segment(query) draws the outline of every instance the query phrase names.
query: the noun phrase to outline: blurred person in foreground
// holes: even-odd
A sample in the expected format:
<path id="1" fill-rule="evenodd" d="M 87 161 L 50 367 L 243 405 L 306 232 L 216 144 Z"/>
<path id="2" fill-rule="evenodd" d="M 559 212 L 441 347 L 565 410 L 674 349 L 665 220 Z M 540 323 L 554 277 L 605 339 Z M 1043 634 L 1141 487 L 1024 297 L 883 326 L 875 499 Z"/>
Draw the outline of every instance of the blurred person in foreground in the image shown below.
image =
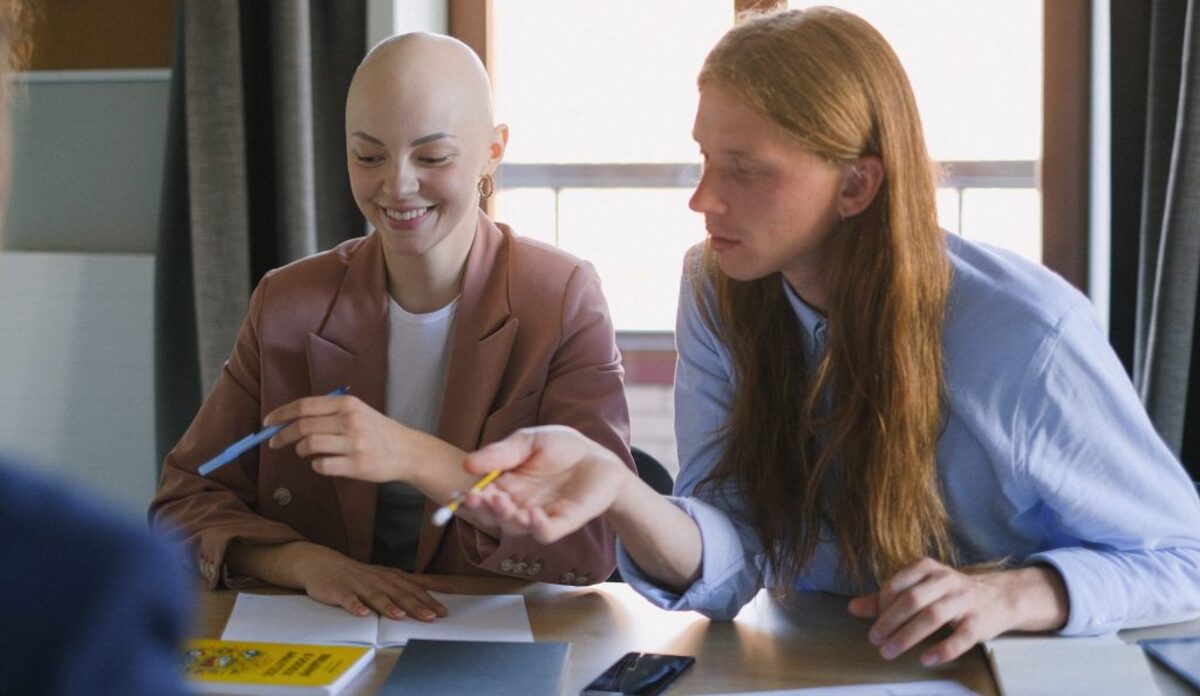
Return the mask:
<path id="1" fill-rule="evenodd" d="M 0 558 L 4 558 L 0 584 L 0 694 L 76 695 L 107 694 L 184 694 L 180 670 L 188 588 L 172 549 L 152 538 L 133 520 L 126 520 L 78 492 L 38 478 L 0 460 Z M 0 220 L 6 207 L 10 177 L 10 103 L 14 74 L 28 54 L 26 10 L 18 0 L 0 0 Z"/>

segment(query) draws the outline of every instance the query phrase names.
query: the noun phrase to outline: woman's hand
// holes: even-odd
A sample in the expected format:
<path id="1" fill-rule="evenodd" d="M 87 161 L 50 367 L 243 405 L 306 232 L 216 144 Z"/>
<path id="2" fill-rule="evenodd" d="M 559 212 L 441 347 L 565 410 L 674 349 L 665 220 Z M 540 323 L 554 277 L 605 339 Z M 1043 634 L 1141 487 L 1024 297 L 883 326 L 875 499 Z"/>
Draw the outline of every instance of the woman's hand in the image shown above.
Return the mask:
<path id="1" fill-rule="evenodd" d="M 441 581 L 395 569 L 358 562 L 333 549 L 306 541 L 264 545 L 248 544 L 235 541 L 227 549 L 225 561 L 231 573 L 254 577 L 277 586 L 304 590 L 311 597 L 323 603 L 341 607 L 354 614 L 363 616 L 373 610 L 383 616 L 397 620 L 409 616 L 425 622 L 446 614 L 445 606 L 428 594 L 428 590 L 453 592 L 453 588 Z"/>
<path id="2" fill-rule="evenodd" d="M 636 475 L 615 455 L 571 428 L 563 426 L 543 426 L 521 430 L 468 456 L 464 462 L 465 470 L 477 476 L 495 470 L 503 470 L 504 474 L 483 491 L 468 493 L 463 506 L 496 521 L 504 532 L 510 534 L 529 534 L 540 543 L 553 543 L 610 509 L 628 481 L 637 481 Z"/>
<path id="3" fill-rule="evenodd" d="M 877 592 L 854 598 L 849 603 L 849 613 L 859 617 L 876 619 L 867 636 L 887 660 L 903 653 L 944 626 L 951 627 L 950 635 L 920 655 L 922 664 L 930 666 L 956 659 L 977 644 L 1010 630 L 1045 631 L 1058 629 L 1066 623 L 1069 607 L 1065 586 L 1057 571 L 1049 567 L 1037 566 L 971 575 L 927 558 L 898 572 L 884 583 Z"/>
<path id="4" fill-rule="evenodd" d="M 267 425 L 295 420 L 270 439 L 269 447 L 280 448 L 295 444 L 297 455 L 311 459 L 314 470 L 323 475 L 348 477 L 372 482 L 409 481 L 412 477 L 411 467 L 422 440 L 429 437 L 383 415 L 354 396 L 318 396 L 302 398 L 275 409 L 263 421 Z"/>
<path id="5" fill-rule="evenodd" d="M 437 501 L 450 500 L 455 492 L 466 490 L 474 481 L 458 466 L 465 455 L 461 450 L 431 435 L 408 427 L 380 413 L 354 396 L 319 396 L 299 399 L 270 412 L 264 420 L 267 425 L 295 420 L 268 441 L 273 449 L 294 444 L 296 453 L 301 457 L 312 458 L 313 471 L 326 476 L 346 477 L 377 483 L 399 481 L 414 487 L 430 499 Z M 469 512 L 465 520 L 485 534 L 498 538 L 501 530 L 487 515 Z"/>
<path id="6" fill-rule="evenodd" d="M 428 590 L 451 592 L 452 588 L 447 584 L 422 575 L 408 573 L 398 569 L 361 563 L 331 549 L 323 547 L 310 547 L 310 552 L 297 561 L 296 572 L 303 588 L 309 596 L 323 603 L 341 607 L 353 614 L 364 616 L 373 611 L 384 617 L 399 620 L 409 617 L 425 622 L 447 615 L 446 607 L 428 594 Z"/>

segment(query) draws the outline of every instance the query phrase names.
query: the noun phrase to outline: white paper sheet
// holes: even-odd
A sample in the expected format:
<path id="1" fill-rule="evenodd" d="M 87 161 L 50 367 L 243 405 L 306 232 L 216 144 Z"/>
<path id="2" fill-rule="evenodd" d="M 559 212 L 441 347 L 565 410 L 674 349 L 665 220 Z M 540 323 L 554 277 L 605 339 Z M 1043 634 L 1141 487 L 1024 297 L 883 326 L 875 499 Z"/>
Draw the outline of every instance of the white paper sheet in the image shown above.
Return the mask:
<path id="1" fill-rule="evenodd" d="M 523 597 L 519 595 L 473 595 L 431 593 L 449 611 L 446 617 L 427 623 L 412 620 L 396 621 L 385 618 L 380 618 L 378 646 L 403 645 L 409 638 L 460 640 L 532 642 L 533 637 Z"/>
<path id="2" fill-rule="evenodd" d="M 1150 695 L 1159 693 L 1141 647 L 1124 644 L 1117 636 L 1111 634 L 1097 637 L 1003 636 L 985 642 L 984 648 L 1003 696 L 1040 696 L 1046 694 L 1078 693 L 1093 696 L 1107 696 Z"/>
<path id="3" fill-rule="evenodd" d="M 363 618 L 354 616 L 339 607 L 327 606 L 303 595 L 269 595 L 239 594 L 222 637 L 227 640 L 321 644 L 357 644 L 384 647 L 403 644 L 410 638 L 421 638 L 531 642 L 533 638 L 523 597 L 519 595 L 460 595 L 429 593 L 446 606 L 449 615 L 429 623 L 408 619 L 403 621 L 381 620 L 375 613 Z"/>
<path id="4" fill-rule="evenodd" d="M 346 644 L 375 645 L 378 622 L 377 616 L 357 617 L 339 607 L 328 606 L 303 595 L 262 595 L 239 593 L 235 605 L 222 636 L 224 640 L 326 644 Z"/>
<path id="5" fill-rule="evenodd" d="M 780 690 L 718 694 L 711 696 L 978 696 L 976 692 L 967 688 L 958 682 L 947 680 L 934 680 L 930 681 L 893 683 L 858 684 L 832 687 L 822 687 L 787 690 Z"/>

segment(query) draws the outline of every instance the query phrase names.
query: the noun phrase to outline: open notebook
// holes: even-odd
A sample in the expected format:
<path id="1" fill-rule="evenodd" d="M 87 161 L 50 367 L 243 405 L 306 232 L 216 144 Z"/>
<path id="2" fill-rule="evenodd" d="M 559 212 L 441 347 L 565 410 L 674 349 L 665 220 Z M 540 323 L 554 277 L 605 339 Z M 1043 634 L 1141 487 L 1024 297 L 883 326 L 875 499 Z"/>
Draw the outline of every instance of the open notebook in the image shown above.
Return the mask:
<path id="1" fill-rule="evenodd" d="M 533 638 L 523 597 L 519 595 L 467 595 L 430 593 L 448 609 L 448 615 L 429 623 L 408 619 L 397 621 L 371 614 L 365 617 L 354 616 L 340 607 L 327 606 L 303 595 L 260 595 L 240 593 L 222 636 L 224 640 L 321 644 L 350 644 L 383 647 L 402 646 L 411 638 L 455 640 L 502 641 L 530 642 Z"/>
<path id="2" fill-rule="evenodd" d="M 985 642 L 984 649 L 1002 694 L 1006 696 L 1040 696 L 1044 694 L 1087 694 L 1091 696 L 1111 696 L 1150 695 L 1159 693 L 1142 650 L 1138 646 L 1126 644 L 1113 634 L 1094 637 L 1073 637 L 1006 635 Z"/>

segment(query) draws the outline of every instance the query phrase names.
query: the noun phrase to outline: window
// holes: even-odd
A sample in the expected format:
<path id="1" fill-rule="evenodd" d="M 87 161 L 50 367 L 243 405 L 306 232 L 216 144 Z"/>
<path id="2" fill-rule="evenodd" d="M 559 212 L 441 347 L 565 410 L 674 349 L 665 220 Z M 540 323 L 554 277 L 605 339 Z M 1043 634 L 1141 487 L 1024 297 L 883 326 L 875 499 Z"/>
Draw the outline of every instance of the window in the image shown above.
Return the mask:
<path id="1" fill-rule="evenodd" d="M 697 149 L 690 135 L 697 97 L 695 79 L 706 52 L 733 22 L 731 3 L 688 0 L 610 0 L 600 3 L 524 0 L 517 3 L 496 3 L 493 22 L 497 118 L 509 123 L 513 133 L 500 177 L 495 216 L 523 234 L 550 241 L 595 264 L 602 280 L 618 331 L 670 331 L 673 327 L 682 258 L 687 248 L 704 239 L 703 220 L 686 206 L 699 171 Z"/>
<path id="2" fill-rule="evenodd" d="M 789 0 L 790 8 L 833 5 L 855 13 L 874 25 L 891 44 L 909 75 L 920 111 L 931 156 L 944 165 L 946 175 L 938 195 L 939 221 L 944 228 L 1018 253 L 1034 261 L 1042 260 L 1041 225 L 1041 197 L 1037 187 L 1036 170 L 1042 143 L 1042 0 L 1012 0 L 1002 3 L 973 0 L 929 0 L 901 3 L 891 0 Z"/>
<path id="3" fill-rule="evenodd" d="M 703 220 L 685 206 L 699 171 L 697 149 L 689 136 L 696 102 L 695 77 L 708 50 L 733 21 L 733 0 L 607 0 L 603 3 L 550 0 L 493 3 L 493 65 L 498 119 L 510 124 L 512 134 L 495 201 L 494 216 L 522 234 L 553 243 L 597 265 L 618 332 L 672 331 L 683 252 L 704 237 Z M 956 0 L 897 3 L 893 0 L 793 1 L 791 5 L 836 4 L 865 17 L 889 39 L 909 73 L 920 106 L 932 155 L 947 166 L 938 200 L 939 219 L 945 228 L 1041 260 L 1041 203 L 1035 179 L 1041 146 L 1042 3 L 1038 0 L 1014 0 L 1004 3 Z"/>

